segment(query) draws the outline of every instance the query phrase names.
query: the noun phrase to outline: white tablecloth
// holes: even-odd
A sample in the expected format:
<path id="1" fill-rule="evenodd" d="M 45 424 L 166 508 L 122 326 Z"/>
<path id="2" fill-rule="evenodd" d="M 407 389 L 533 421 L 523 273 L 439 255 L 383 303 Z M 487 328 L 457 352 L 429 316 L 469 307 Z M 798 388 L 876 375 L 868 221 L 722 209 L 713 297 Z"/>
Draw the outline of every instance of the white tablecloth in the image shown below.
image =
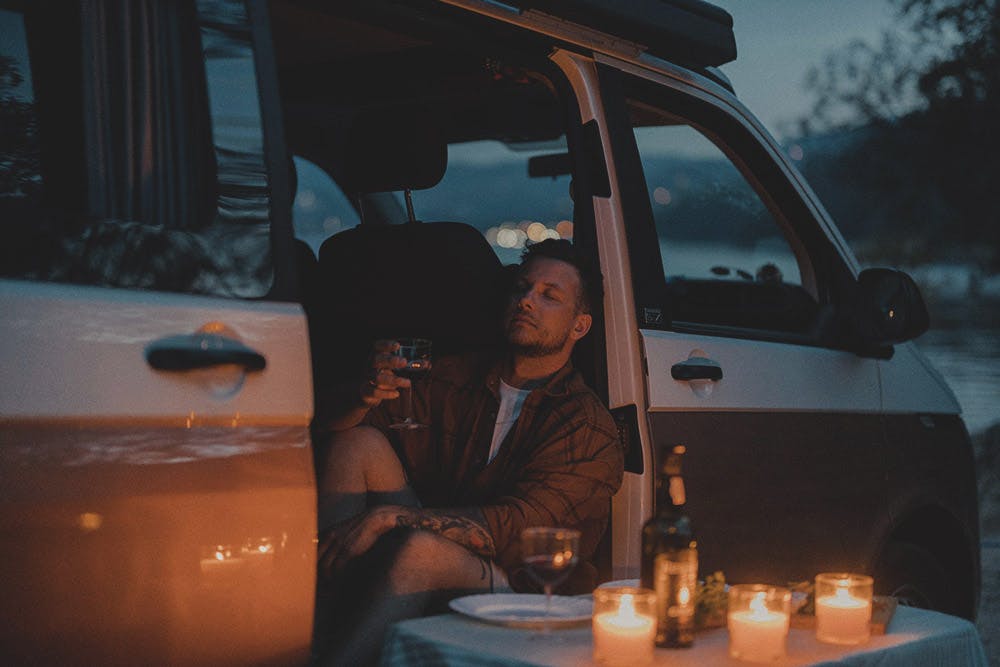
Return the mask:
<path id="1" fill-rule="evenodd" d="M 483 666 L 510 667 L 543 666 L 572 667 L 597 664 L 592 661 L 592 639 L 589 627 L 552 631 L 564 641 L 560 643 L 531 639 L 532 631 L 496 626 L 454 614 L 448 614 L 400 622 L 390 629 L 383 651 L 382 663 L 384 667 L 445 666 Z M 813 631 L 792 628 L 789 635 L 787 658 L 768 664 L 778 667 L 806 666 L 889 667 L 989 667 L 976 627 L 964 619 L 929 611 L 900 607 L 896 612 L 885 635 L 873 636 L 870 642 L 860 647 L 843 647 L 817 642 Z M 724 666 L 745 667 L 752 664 L 730 658 L 728 654 L 728 633 L 724 628 L 697 634 L 694 647 L 687 649 L 656 649 L 655 664 L 676 667 Z"/>

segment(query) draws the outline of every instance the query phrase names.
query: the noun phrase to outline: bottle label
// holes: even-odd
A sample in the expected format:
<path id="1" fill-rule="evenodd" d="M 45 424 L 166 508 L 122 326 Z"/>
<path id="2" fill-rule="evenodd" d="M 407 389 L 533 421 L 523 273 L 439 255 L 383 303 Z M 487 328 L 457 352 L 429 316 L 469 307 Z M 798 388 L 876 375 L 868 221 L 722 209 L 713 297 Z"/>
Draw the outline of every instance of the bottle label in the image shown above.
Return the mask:
<path id="1" fill-rule="evenodd" d="M 693 548 L 670 550 L 656 556 L 654 566 L 654 579 L 657 598 L 657 644 L 663 646 L 678 646 L 690 644 L 693 631 L 693 622 L 697 581 L 697 550 Z"/>

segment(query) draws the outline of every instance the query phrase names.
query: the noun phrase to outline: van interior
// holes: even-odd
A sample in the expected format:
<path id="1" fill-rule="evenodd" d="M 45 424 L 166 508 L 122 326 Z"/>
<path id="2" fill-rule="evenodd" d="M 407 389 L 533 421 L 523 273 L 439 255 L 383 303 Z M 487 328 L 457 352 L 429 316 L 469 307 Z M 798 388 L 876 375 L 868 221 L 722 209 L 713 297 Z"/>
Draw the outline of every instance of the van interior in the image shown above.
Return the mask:
<path id="1" fill-rule="evenodd" d="M 592 221 L 573 205 L 573 196 L 586 195 L 587 178 L 571 178 L 570 152 L 584 132 L 558 71 L 547 59 L 547 47 L 519 34 L 476 33 L 451 26 L 445 9 L 437 20 L 417 20 L 400 7 L 374 3 L 346 19 L 341 8 L 334 17 L 316 3 L 275 2 L 272 6 L 272 22 L 287 141 L 294 156 L 297 193 L 293 215 L 302 261 L 304 295 L 313 329 L 317 394 L 360 372 L 373 339 L 416 334 L 434 340 L 435 354 L 494 344 L 506 265 L 516 264 L 525 242 L 565 237 L 586 248 Z M 597 388 L 594 345 L 578 361 Z"/>

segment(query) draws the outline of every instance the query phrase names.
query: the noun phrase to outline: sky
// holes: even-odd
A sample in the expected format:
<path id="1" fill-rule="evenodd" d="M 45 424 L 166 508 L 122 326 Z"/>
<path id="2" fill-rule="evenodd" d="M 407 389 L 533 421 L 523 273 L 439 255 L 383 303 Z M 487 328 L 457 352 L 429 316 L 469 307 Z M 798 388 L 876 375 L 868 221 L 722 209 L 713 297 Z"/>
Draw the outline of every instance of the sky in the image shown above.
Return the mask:
<path id="1" fill-rule="evenodd" d="M 783 136 L 782 128 L 791 126 L 796 119 L 809 111 L 812 99 L 803 85 L 809 67 L 821 64 L 826 54 L 858 38 L 877 45 L 883 31 L 892 28 L 895 20 L 893 7 L 888 0 L 708 0 L 728 11 L 733 16 L 737 47 L 737 60 L 720 68 L 730 78 L 737 94 L 748 108 L 779 138 Z"/>

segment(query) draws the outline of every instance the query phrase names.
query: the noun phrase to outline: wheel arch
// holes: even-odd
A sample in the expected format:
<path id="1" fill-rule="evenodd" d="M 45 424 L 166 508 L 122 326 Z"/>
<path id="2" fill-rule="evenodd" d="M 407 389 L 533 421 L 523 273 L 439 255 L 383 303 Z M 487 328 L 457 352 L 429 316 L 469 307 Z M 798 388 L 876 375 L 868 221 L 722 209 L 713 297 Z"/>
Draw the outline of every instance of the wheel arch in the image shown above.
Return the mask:
<path id="1" fill-rule="evenodd" d="M 885 565 L 885 558 L 895 544 L 913 545 L 931 554 L 949 575 L 949 599 L 945 608 L 940 610 L 974 620 L 978 608 L 980 585 L 980 560 L 978 550 L 978 538 L 967 531 L 958 517 L 947 509 L 938 505 L 922 505 L 908 510 L 889 532 L 876 552 L 871 569 L 877 576 Z M 886 593 L 885 589 L 880 587 L 880 581 L 875 579 L 876 593 Z"/>

